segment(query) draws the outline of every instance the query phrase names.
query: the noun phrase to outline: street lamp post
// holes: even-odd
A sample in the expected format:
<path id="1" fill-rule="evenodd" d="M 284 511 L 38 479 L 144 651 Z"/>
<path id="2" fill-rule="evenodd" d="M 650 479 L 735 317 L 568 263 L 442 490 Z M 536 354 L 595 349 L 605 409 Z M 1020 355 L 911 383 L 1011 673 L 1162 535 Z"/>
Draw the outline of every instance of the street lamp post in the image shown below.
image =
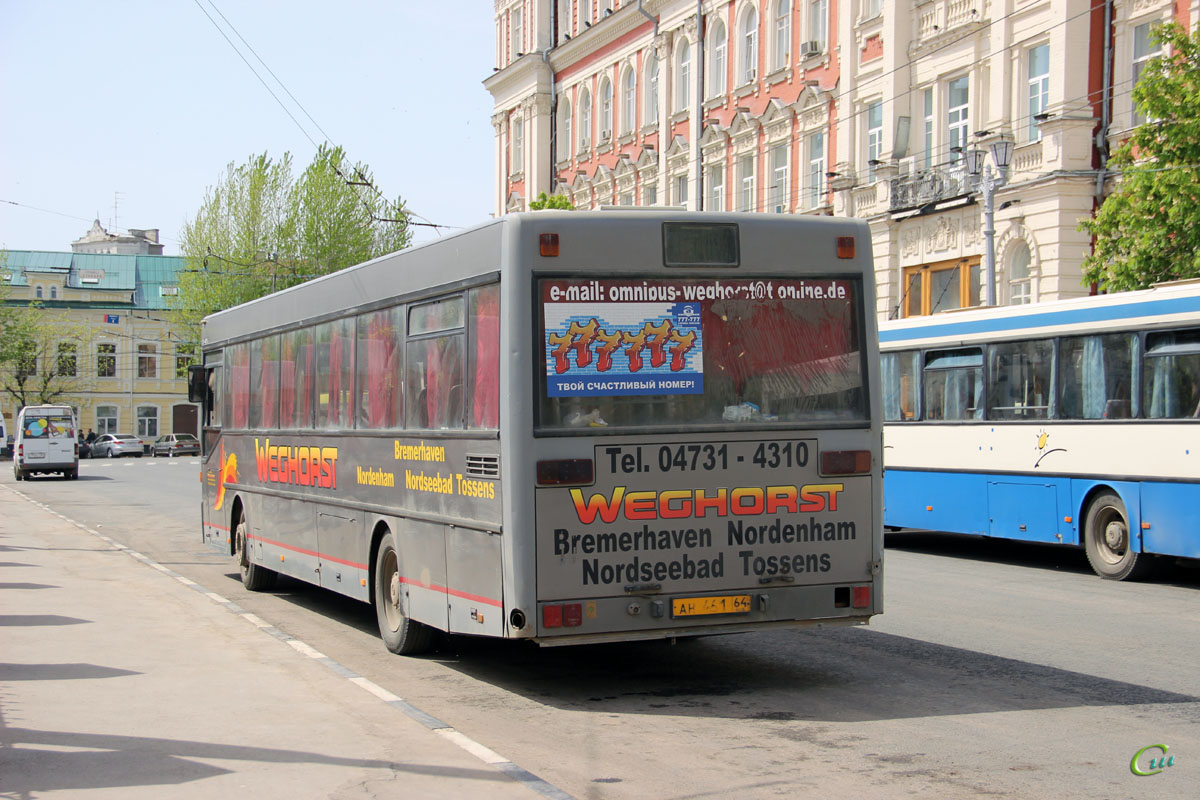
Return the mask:
<path id="1" fill-rule="evenodd" d="M 984 210 L 984 218 L 983 233 L 985 241 L 984 263 L 985 283 L 984 306 L 996 306 L 995 287 L 995 256 L 994 199 L 995 191 L 1006 184 L 1006 171 L 1011 161 L 1014 145 L 1013 141 L 1001 139 L 991 144 L 992 159 L 998 170 L 995 174 L 990 166 L 985 168 L 984 161 L 985 154 L 983 150 L 974 148 L 966 152 L 968 173 L 980 181 L 979 188 L 983 196 Z"/>

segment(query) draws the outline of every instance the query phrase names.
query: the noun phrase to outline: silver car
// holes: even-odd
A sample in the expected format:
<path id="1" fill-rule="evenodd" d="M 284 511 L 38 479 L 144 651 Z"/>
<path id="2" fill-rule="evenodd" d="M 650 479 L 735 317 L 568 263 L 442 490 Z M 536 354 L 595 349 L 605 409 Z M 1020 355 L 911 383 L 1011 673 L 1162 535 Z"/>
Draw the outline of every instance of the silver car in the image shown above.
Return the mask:
<path id="1" fill-rule="evenodd" d="M 200 455 L 200 442 L 194 435 L 186 433 L 162 435 L 151 445 L 151 457 L 162 455 L 173 457 L 180 455 Z"/>
<path id="2" fill-rule="evenodd" d="M 127 434 L 103 434 L 95 440 L 92 446 L 91 458 L 98 458 L 104 457 L 115 458 L 129 455 L 142 458 L 144 448 L 142 440 L 135 436 Z"/>

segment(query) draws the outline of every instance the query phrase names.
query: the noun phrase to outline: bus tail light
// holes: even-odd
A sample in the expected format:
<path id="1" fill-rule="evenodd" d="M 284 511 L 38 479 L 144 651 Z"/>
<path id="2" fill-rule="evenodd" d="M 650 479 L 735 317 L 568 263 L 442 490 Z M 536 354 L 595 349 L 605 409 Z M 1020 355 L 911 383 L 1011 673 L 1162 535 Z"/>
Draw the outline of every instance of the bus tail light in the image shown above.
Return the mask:
<path id="1" fill-rule="evenodd" d="M 849 450 L 845 451 L 821 451 L 820 456 L 820 473 L 825 476 L 837 476 L 869 474 L 871 467 L 871 453 L 867 450 Z"/>
<path id="2" fill-rule="evenodd" d="M 592 483 L 594 479 L 594 462 L 590 459 L 564 459 L 540 461 L 537 464 L 537 484 L 543 486 L 566 485 L 584 485 Z"/>
<path id="3" fill-rule="evenodd" d="M 556 233 L 541 233 L 539 236 L 539 251 L 541 256 L 546 257 L 557 257 L 559 254 L 559 235 Z"/>
<path id="4" fill-rule="evenodd" d="M 851 607 L 856 608 L 868 608 L 871 603 L 871 586 L 856 586 L 852 588 Z"/>
<path id="5" fill-rule="evenodd" d="M 840 259 L 853 259 L 855 256 L 855 240 L 853 236 L 842 236 L 837 238 L 837 257 Z"/>
<path id="6" fill-rule="evenodd" d="M 543 628 L 576 627 L 582 625 L 582 603 L 568 603 L 566 604 L 551 604 L 543 606 Z"/>

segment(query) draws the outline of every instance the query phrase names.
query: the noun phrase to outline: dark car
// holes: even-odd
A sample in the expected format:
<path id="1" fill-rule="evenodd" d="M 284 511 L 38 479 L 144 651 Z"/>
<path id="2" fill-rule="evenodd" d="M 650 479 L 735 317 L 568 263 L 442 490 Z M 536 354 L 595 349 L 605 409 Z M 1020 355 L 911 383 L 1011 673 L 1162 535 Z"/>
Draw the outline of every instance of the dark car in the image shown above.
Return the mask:
<path id="1" fill-rule="evenodd" d="M 153 444 L 150 451 L 152 457 L 163 455 L 174 457 L 178 455 L 200 455 L 200 442 L 194 435 L 185 433 L 171 434 L 158 437 Z"/>
<path id="2" fill-rule="evenodd" d="M 80 459 L 90 458 L 92 446 L 85 438 L 82 434 L 78 438 L 78 454 Z"/>
<path id="3" fill-rule="evenodd" d="M 106 457 L 113 458 L 131 455 L 140 458 L 143 454 L 143 443 L 138 437 L 127 434 L 103 434 L 96 439 L 92 446 L 91 457 L 96 458 Z"/>

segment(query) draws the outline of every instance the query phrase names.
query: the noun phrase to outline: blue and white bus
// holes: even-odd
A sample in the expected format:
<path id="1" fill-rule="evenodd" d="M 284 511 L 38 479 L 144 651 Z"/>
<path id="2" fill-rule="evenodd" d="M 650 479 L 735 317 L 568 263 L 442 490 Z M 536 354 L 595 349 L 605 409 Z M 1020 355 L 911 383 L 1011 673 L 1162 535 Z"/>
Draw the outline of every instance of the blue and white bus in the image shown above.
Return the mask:
<path id="1" fill-rule="evenodd" d="M 1179 282 L 1146 290 L 1032 305 L 971 310 L 881 323 L 880 334 L 885 440 L 885 527 L 910 528 L 1082 546 L 1095 573 L 1109 579 L 1145 578 L 1157 556 L 1200 559 L 1200 530 L 1193 513 L 1200 500 L 1200 282 Z"/>

